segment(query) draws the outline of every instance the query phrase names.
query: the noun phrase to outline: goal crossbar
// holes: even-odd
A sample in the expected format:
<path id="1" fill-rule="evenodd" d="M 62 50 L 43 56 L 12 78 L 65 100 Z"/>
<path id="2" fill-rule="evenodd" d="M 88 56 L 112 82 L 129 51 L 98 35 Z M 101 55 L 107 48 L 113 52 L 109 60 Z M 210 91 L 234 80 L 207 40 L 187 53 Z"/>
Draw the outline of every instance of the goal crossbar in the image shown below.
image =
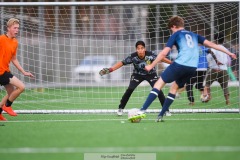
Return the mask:
<path id="1" fill-rule="evenodd" d="M 17 2 L 19 3 L 13 2 L 0 2 L 1 6 L 92 6 L 99 5 L 97 6 L 105 5 L 103 6 L 109 5 L 107 6 L 116 5 L 148 5 L 167 4 L 194 4 L 213 3 L 221 3 L 228 2 L 226 3 L 240 2 L 240 0 L 212 0 L 208 1 L 198 0 L 176 0 L 168 1 L 170 0 L 167 0 L 163 1 L 110 1 L 104 2 L 106 1 L 82 2 L 26 2 Z"/>

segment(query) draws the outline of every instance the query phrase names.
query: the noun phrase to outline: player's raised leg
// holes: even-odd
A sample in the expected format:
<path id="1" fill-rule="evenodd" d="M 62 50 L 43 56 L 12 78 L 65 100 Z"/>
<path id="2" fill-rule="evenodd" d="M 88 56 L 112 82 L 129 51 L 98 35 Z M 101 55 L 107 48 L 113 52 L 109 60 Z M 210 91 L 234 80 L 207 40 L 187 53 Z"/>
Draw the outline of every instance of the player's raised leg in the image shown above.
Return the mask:
<path id="1" fill-rule="evenodd" d="M 17 77 L 13 76 L 14 77 L 10 78 L 10 82 L 9 84 L 4 86 L 7 91 L 8 95 L 9 95 L 8 99 L 7 99 L 5 104 L 2 109 L 10 115 L 13 116 L 17 116 L 17 114 L 13 111 L 12 107 L 11 107 L 14 100 L 25 90 L 25 86 Z M 15 89 L 14 90 L 14 85 L 17 88 Z"/>
<path id="2" fill-rule="evenodd" d="M 168 109 L 169 111 L 169 106 L 172 104 L 175 99 L 175 96 L 179 87 L 178 86 L 175 81 L 174 83 L 173 81 L 173 84 L 172 84 L 168 95 L 165 100 L 163 107 L 159 115 L 158 114 L 157 122 L 162 121 L 163 121 L 163 116 Z"/>
<path id="3" fill-rule="evenodd" d="M 145 113 L 148 108 L 151 104 L 156 98 L 160 92 L 161 88 L 165 85 L 165 83 L 162 79 L 161 76 L 156 82 L 153 88 L 150 92 L 145 102 L 138 113 L 134 118 L 142 118 L 146 117 Z"/>
<path id="4" fill-rule="evenodd" d="M 161 88 L 165 85 L 165 82 L 162 80 L 161 76 L 155 84 L 153 88 L 150 92 L 145 102 L 140 110 L 144 112 L 146 111 L 151 104 L 156 98 L 160 92 Z"/>
<path id="5" fill-rule="evenodd" d="M 14 86 L 12 84 L 11 84 L 4 85 L 5 88 L 7 92 L 7 95 L 5 95 L 1 102 L 2 106 L 3 104 L 2 108 L 5 112 L 12 116 L 17 116 L 17 115 L 13 110 L 11 106 L 12 104 L 10 100 L 9 102 L 9 97 L 12 93 L 14 90 Z"/>

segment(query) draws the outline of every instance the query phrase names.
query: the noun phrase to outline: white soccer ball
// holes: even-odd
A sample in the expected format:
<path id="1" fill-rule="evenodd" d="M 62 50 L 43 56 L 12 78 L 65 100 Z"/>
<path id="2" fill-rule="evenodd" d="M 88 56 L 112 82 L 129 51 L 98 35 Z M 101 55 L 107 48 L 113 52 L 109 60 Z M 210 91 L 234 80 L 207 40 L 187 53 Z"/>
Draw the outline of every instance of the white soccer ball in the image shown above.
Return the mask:
<path id="1" fill-rule="evenodd" d="M 210 100 L 208 95 L 206 96 L 201 96 L 200 100 L 201 98 L 201 102 L 206 103 Z"/>
<path id="2" fill-rule="evenodd" d="M 128 119 L 133 123 L 139 123 L 141 120 L 141 118 L 136 119 L 132 120 L 131 118 L 137 115 L 140 110 L 136 108 L 132 108 L 134 109 L 130 109 L 128 112 Z"/>

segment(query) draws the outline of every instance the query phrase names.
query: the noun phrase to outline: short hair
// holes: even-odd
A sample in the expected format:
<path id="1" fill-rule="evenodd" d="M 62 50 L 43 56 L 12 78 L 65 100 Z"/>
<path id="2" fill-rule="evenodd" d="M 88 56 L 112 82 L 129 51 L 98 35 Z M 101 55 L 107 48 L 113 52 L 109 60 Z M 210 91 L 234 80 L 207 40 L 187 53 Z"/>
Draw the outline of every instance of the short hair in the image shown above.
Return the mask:
<path id="1" fill-rule="evenodd" d="M 218 43 L 222 44 L 224 41 L 224 34 L 221 32 L 217 33 L 214 35 L 214 40 L 218 42 L 216 43 Z"/>
<path id="2" fill-rule="evenodd" d="M 135 45 L 136 49 L 138 45 L 142 45 L 145 49 L 145 43 L 142 41 L 137 41 Z"/>
<path id="3" fill-rule="evenodd" d="M 10 27 L 15 24 L 19 24 L 19 20 L 15 18 L 10 18 L 7 23 L 7 27 Z"/>
<path id="4" fill-rule="evenodd" d="M 168 27 L 170 30 L 172 26 L 173 28 L 174 24 L 176 27 L 184 27 L 184 21 L 182 17 L 178 16 L 174 16 L 170 18 L 168 23 Z"/>

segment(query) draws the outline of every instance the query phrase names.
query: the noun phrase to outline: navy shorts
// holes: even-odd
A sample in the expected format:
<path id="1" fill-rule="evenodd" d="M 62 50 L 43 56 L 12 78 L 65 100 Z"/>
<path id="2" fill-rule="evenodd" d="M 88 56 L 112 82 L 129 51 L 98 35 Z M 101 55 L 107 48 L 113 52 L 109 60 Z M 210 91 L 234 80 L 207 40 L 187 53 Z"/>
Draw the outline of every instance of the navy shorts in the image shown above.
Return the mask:
<path id="1" fill-rule="evenodd" d="M 4 74 L 0 75 L 0 85 L 4 85 L 2 86 L 9 84 L 10 80 L 11 77 L 12 79 L 13 75 L 9 72 L 4 72 Z"/>
<path id="2" fill-rule="evenodd" d="M 185 83 L 195 74 L 197 68 L 196 67 L 192 67 L 181 65 L 177 63 L 173 62 L 170 66 L 169 65 L 166 69 L 161 75 L 162 80 L 166 83 L 170 83 L 174 81 L 176 81 L 177 84 L 179 88 L 180 88 L 184 87 Z"/>

